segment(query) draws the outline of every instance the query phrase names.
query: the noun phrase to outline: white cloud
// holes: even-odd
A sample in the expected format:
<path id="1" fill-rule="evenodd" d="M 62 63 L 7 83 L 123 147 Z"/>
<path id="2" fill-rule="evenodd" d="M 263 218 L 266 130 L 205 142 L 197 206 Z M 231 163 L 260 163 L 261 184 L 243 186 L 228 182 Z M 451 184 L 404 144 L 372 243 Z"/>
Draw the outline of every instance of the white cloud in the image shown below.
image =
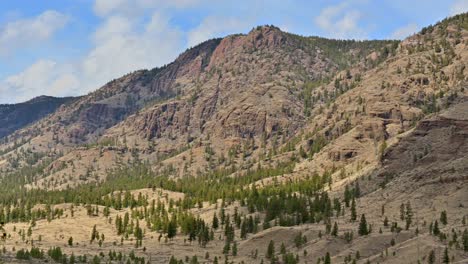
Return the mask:
<path id="1" fill-rule="evenodd" d="M 146 10 L 157 9 L 159 10 L 167 8 L 177 8 L 179 9 L 191 7 L 203 0 L 173 0 L 169 1 L 165 0 L 96 0 L 93 9 L 95 13 L 99 16 L 105 17 L 110 15 L 114 15 L 135 16 L 140 14 Z"/>
<path id="2" fill-rule="evenodd" d="M 68 21 L 68 17 L 65 15 L 53 10 L 48 10 L 34 18 L 18 20 L 8 23 L 2 28 L 0 28 L 0 55 L 7 55 L 16 49 L 38 44 L 40 42 L 48 39 L 57 31 L 65 26 Z"/>
<path id="3" fill-rule="evenodd" d="M 75 76 L 69 73 L 71 69 L 69 65 L 60 65 L 53 61 L 49 60 L 39 60 L 21 72 L 6 78 L 0 82 L 0 90 L 1 92 L 0 103 L 10 103 L 12 97 L 17 101 L 24 101 L 40 95 L 63 96 L 76 93 L 71 92 L 79 87 L 79 81 Z"/>
<path id="4" fill-rule="evenodd" d="M 48 90 L 49 92 L 45 94 L 58 96 L 77 95 L 81 95 L 81 93 L 77 92 L 80 86 L 80 82 L 74 74 L 65 72 L 60 75 L 58 75 L 56 79 L 52 81 Z"/>
<path id="5" fill-rule="evenodd" d="M 360 11 L 350 8 L 348 2 L 344 2 L 337 5 L 327 7 L 322 10 L 319 15 L 315 18 L 315 22 L 325 33 L 329 37 L 337 38 L 342 39 L 348 38 L 361 39 L 365 38 L 367 34 L 358 24 L 359 20 L 362 15 Z"/>
<path id="6" fill-rule="evenodd" d="M 120 16 L 112 16 L 107 18 L 103 24 L 99 27 L 98 27 L 93 36 L 94 42 L 98 43 L 119 35 L 128 34 L 132 32 L 133 22 L 128 19 L 124 17 Z"/>
<path id="7" fill-rule="evenodd" d="M 102 16 L 108 15 L 108 14 L 125 5 L 128 2 L 125 0 L 96 0 L 93 9 L 96 14 Z"/>
<path id="8" fill-rule="evenodd" d="M 38 61 L 20 73 L 0 80 L 0 102 L 7 100 L 4 98 L 13 98 L 16 102 L 25 100 L 43 94 L 56 96 L 73 95 L 81 95 L 96 89 L 113 79 L 139 69 L 146 69 L 165 64 L 175 59 L 184 47 L 183 35 L 181 31 L 169 25 L 169 17 L 155 11 L 145 24 L 138 23 L 137 19 L 116 15 L 106 17 L 102 24 L 96 29 L 91 38 L 94 47 L 84 56 L 73 63 L 66 65 L 49 60 L 42 60 Z"/>
<path id="9" fill-rule="evenodd" d="M 81 66 L 82 76 L 89 83 L 83 88 L 87 91 L 95 89 L 99 86 L 112 79 L 137 69 L 150 68 L 167 63 L 174 59 L 183 48 L 182 41 L 182 32 L 176 28 L 169 26 L 168 18 L 160 13 L 155 12 L 148 23 L 144 25 L 144 29 L 140 32 L 137 29 L 137 25 L 129 19 L 116 16 L 109 17 L 103 25 L 99 27 L 94 35 L 94 47 L 83 60 Z"/>
<path id="10" fill-rule="evenodd" d="M 462 13 L 468 12 L 468 0 L 456 0 L 452 5 L 450 9 L 451 15 L 454 15 Z"/>
<path id="11" fill-rule="evenodd" d="M 249 19 L 229 18 L 217 17 L 213 16 L 209 16 L 202 21 L 199 25 L 188 33 L 188 46 L 195 46 L 200 43 L 214 37 L 224 36 L 224 35 L 232 33 L 239 33 L 250 25 L 251 25 Z"/>
<path id="12" fill-rule="evenodd" d="M 411 23 L 395 30 L 390 36 L 391 39 L 403 39 L 417 32 L 418 31 L 418 27 L 416 24 L 412 23 Z"/>
<path id="13" fill-rule="evenodd" d="M 132 1 L 126 0 L 95 0 L 94 11 L 100 17 L 102 21 L 90 36 L 91 48 L 81 58 L 75 58 L 73 62 L 60 62 L 44 59 L 37 61 L 19 73 L 7 77 L 0 81 L 0 102 L 11 101 L 17 102 L 26 100 L 42 94 L 57 96 L 74 95 L 81 95 L 97 89 L 109 81 L 130 72 L 140 69 L 147 69 L 172 62 L 186 47 L 196 45 L 210 38 L 240 31 L 247 29 L 251 26 L 252 18 L 248 19 L 226 18 L 211 16 L 204 19 L 198 26 L 188 31 L 183 31 L 170 22 L 170 8 L 187 8 L 196 3 L 204 0 L 178 0 L 170 2 L 165 1 L 139 0 Z M 42 37 L 48 33 L 41 33 Z"/>

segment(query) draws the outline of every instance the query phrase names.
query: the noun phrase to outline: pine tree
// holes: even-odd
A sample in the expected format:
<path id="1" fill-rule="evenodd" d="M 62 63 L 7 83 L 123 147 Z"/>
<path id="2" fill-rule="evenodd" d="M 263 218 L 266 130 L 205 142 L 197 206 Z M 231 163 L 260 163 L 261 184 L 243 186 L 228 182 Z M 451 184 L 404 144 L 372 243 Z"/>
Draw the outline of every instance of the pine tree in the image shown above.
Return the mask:
<path id="1" fill-rule="evenodd" d="M 448 221 L 447 220 L 447 213 L 444 209 L 444 211 L 442 211 L 440 217 L 440 221 L 443 225 L 447 225 Z"/>
<path id="2" fill-rule="evenodd" d="M 71 237 L 69 237 L 68 241 L 68 245 L 71 246 L 73 246 L 73 238 Z"/>
<path id="3" fill-rule="evenodd" d="M 173 256 L 172 255 L 169 261 L 169 264 L 178 264 L 179 263 L 175 257 Z"/>
<path id="4" fill-rule="evenodd" d="M 324 264 L 331 264 L 331 259 L 330 254 L 331 253 L 327 252 L 325 257 L 324 260 Z"/>
<path id="5" fill-rule="evenodd" d="M 231 248 L 230 245 L 230 241 L 227 240 L 223 249 L 223 254 L 226 255 L 228 254 Z"/>
<path id="6" fill-rule="evenodd" d="M 109 206 L 107 206 L 104 208 L 103 214 L 106 218 L 107 217 L 110 215 L 110 210 Z"/>
<path id="7" fill-rule="evenodd" d="M 361 194 L 360 185 L 359 187 L 359 182 L 357 181 L 355 181 L 354 192 L 354 197 L 359 198 Z"/>
<path id="8" fill-rule="evenodd" d="M 405 220 L 405 206 L 403 202 L 400 206 L 400 218 L 402 221 Z"/>
<path id="9" fill-rule="evenodd" d="M 431 250 L 428 257 L 428 264 L 435 264 L 435 261 L 436 259 L 434 250 Z"/>
<path id="10" fill-rule="evenodd" d="M 329 219 L 328 219 L 325 224 L 326 228 L 326 234 L 330 234 L 331 232 L 331 230 L 332 226 L 331 228 L 331 223 Z"/>
<path id="11" fill-rule="evenodd" d="M 286 248 L 284 244 L 285 243 L 281 243 L 280 250 L 280 254 L 284 255 L 285 253 L 286 255 Z"/>
<path id="12" fill-rule="evenodd" d="M 218 229 L 219 225 L 219 221 L 217 216 L 215 211 L 213 218 L 212 223 L 213 230 L 214 228 L 215 230 Z"/>
<path id="13" fill-rule="evenodd" d="M 432 230 L 432 233 L 436 236 L 438 236 L 440 234 L 440 230 L 438 226 L 438 222 L 437 219 L 434 223 Z"/>
<path id="14" fill-rule="evenodd" d="M 464 251 L 467 252 L 468 250 L 468 231 L 466 228 L 463 233 L 462 239 L 463 247 Z"/>
<path id="15" fill-rule="evenodd" d="M 388 219 L 386 216 L 383 223 L 386 228 L 388 225 L 389 220 Z"/>
<path id="16" fill-rule="evenodd" d="M 406 205 L 406 214 L 405 212 L 406 220 L 406 230 L 409 230 L 410 224 L 411 226 L 413 214 L 411 206 L 409 200 Z"/>
<path id="17" fill-rule="evenodd" d="M 362 214 L 359 225 L 358 234 L 362 236 L 367 235 L 369 233 L 366 219 L 364 214 Z"/>
<path id="18" fill-rule="evenodd" d="M 96 239 L 98 238 L 98 234 L 97 229 L 95 224 L 93 227 L 93 228 L 91 236 L 91 241 L 90 241 L 91 243 Z"/>
<path id="19" fill-rule="evenodd" d="M 247 237 L 247 225 L 245 220 L 243 221 L 242 222 L 241 227 L 241 231 L 240 236 L 243 240 L 244 239 Z"/>
<path id="20" fill-rule="evenodd" d="M 448 252 L 448 248 L 446 247 L 444 251 L 443 262 L 443 263 L 447 264 L 450 263 L 450 260 Z"/>
<path id="21" fill-rule="evenodd" d="M 337 222 L 335 222 L 332 230 L 331 235 L 336 237 L 338 234 L 338 227 Z"/>
<path id="22" fill-rule="evenodd" d="M 351 205 L 351 221 L 355 221 L 357 218 L 356 205 L 355 198 L 353 197 Z"/>
<path id="23" fill-rule="evenodd" d="M 270 259 L 274 258 L 275 251 L 275 247 L 274 242 L 273 240 L 270 240 L 267 250 L 266 256 L 269 260 Z"/>
<path id="24" fill-rule="evenodd" d="M 344 196 L 345 206 L 348 207 L 349 207 L 350 203 L 349 205 L 351 198 L 351 193 L 350 193 L 348 185 L 345 186 Z"/>
<path id="25" fill-rule="evenodd" d="M 170 240 L 171 239 L 176 236 L 177 230 L 177 225 L 175 221 L 176 220 L 172 220 L 168 223 L 167 230 L 167 236 Z"/>
<path id="26" fill-rule="evenodd" d="M 233 256 L 237 256 L 237 244 L 238 243 L 234 242 L 232 248 L 232 254 Z"/>
<path id="27" fill-rule="evenodd" d="M 72 253 L 69 260 L 69 264 L 75 264 L 76 262 L 75 255 Z"/>

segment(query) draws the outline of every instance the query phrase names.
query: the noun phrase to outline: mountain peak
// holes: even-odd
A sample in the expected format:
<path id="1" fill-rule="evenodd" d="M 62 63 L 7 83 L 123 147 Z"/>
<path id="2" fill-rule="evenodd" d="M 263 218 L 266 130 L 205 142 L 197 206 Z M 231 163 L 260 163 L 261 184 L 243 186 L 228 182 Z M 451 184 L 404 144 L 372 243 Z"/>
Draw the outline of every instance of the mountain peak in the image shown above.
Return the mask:
<path id="1" fill-rule="evenodd" d="M 276 26 L 272 25 L 260 25 L 252 29 L 249 33 L 249 34 L 256 31 L 267 32 L 271 31 L 282 32 L 280 28 Z"/>

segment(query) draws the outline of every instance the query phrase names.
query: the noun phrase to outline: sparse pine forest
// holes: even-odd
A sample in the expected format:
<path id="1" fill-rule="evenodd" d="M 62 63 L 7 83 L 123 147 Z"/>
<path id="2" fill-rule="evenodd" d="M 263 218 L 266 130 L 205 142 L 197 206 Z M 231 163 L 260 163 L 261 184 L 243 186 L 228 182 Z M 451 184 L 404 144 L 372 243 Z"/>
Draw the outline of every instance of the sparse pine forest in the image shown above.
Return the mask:
<path id="1" fill-rule="evenodd" d="M 188 50 L 175 63 L 159 68 L 131 73 L 86 96 L 68 100 L 59 113 L 39 118 L 26 127 L 0 139 L 0 219 L 1 225 L 0 258 L 7 263 L 192 263 L 321 263 L 461 263 L 468 258 L 466 150 L 467 146 L 467 75 L 468 17 L 466 13 L 443 20 L 402 41 L 371 41 L 333 40 L 317 37 L 305 37 L 283 32 L 273 26 L 257 27 L 247 34 L 226 37 L 244 43 L 241 47 L 231 47 L 222 39 L 208 41 Z M 203 67 L 229 56 L 237 56 L 233 65 L 228 59 L 203 70 L 190 83 L 174 82 L 167 91 L 160 82 L 175 68 L 182 67 L 197 58 Z M 241 110 L 227 100 L 235 95 L 218 87 L 224 82 L 246 84 L 256 88 L 256 102 L 243 105 Z M 121 112 L 91 108 L 107 97 L 125 104 Z M 90 124 L 85 111 L 96 111 L 109 116 L 106 124 Z M 144 97 L 143 87 L 151 91 L 161 89 L 161 94 L 150 99 Z M 0 118 L 14 111 L 11 106 L 0 106 Z M 219 45 L 226 45 L 224 54 L 212 57 Z M 124 91 L 133 82 L 134 94 Z M 200 119 L 191 117 L 200 109 Z M 211 85 L 214 79 L 218 84 L 213 91 Z"/>

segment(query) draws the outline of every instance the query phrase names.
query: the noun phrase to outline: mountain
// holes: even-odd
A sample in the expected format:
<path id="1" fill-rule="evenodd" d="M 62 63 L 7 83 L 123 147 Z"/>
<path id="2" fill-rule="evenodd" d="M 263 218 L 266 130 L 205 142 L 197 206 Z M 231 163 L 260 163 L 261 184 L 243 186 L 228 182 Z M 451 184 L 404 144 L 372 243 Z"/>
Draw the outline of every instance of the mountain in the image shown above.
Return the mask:
<path id="1" fill-rule="evenodd" d="M 285 140 L 293 135 L 304 123 L 310 98 L 304 98 L 304 90 L 325 81 L 340 69 L 354 64 L 359 68 L 368 68 L 373 66 L 380 57 L 373 51 L 396 48 L 396 41 L 344 41 L 302 37 L 282 32 L 277 27 L 265 26 L 254 29 L 247 35 L 235 35 L 208 41 L 183 53 L 172 64 L 149 71 L 138 71 L 112 81 L 97 91 L 83 97 L 30 127 L 16 132 L 8 138 L 10 144 L 5 144 L 7 151 L 12 148 L 14 142 L 28 142 L 22 147 L 43 153 L 60 152 L 67 154 L 57 163 L 70 162 L 81 149 L 75 150 L 76 146 L 97 143 L 119 147 L 108 151 L 113 161 L 107 161 L 97 170 L 100 175 L 117 160 L 117 152 L 129 153 L 129 148 L 135 148 L 149 159 L 156 160 L 161 156 L 166 156 L 202 141 L 209 135 L 222 144 L 215 144 L 226 156 L 228 150 L 222 146 L 231 142 L 239 144 L 243 141 L 254 139 L 258 145 L 263 136 L 265 144 L 273 140 Z M 94 167 L 85 159 L 74 176 L 81 179 L 89 167 Z M 55 172 L 61 178 L 70 171 Z M 194 172 L 205 164 L 198 164 L 192 168 Z M 98 159 L 95 147 L 91 160 Z M 371 51 L 375 57 L 369 58 Z M 55 163 L 52 167 L 61 167 Z"/>
<path id="2" fill-rule="evenodd" d="M 0 217 L 8 234 L 6 261 L 19 261 L 32 252 L 29 240 L 43 250 L 58 246 L 43 258 L 64 262 L 62 251 L 105 261 L 148 260 L 152 263 L 178 263 L 186 257 L 195 263 L 205 257 L 209 263 L 228 259 L 240 263 L 260 263 L 264 261 L 283 263 L 339 262 L 392 263 L 427 261 L 433 255 L 443 257 L 445 248 L 450 261 L 462 263 L 467 257 L 468 232 L 466 228 L 467 180 L 468 96 L 466 66 L 468 59 L 468 14 L 461 14 L 441 21 L 402 41 L 385 40 L 363 41 L 339 40 L 293 35 L 273 26 L 259 26 L 249 32 L 207 41 L 182 53 L 173 63 L 150 70 L 138 70 L 108 83 L 90 94 L 71 99 L 26 125 L 15 122 L 15 131 L 7 134 L 0 145 Z M 31 252 L 13 253 L 12 247 L 27 249 Z M 32 234 L 26 240 L 24 229 L 30 229 Z"/>
<path id="3" fill-rule="evenodd" d="M 15 131 L 43 118 L 47 115 L 54 112 L 62 105 L 75 99 L 74 97 L 58 98 L 47 96 L 40 96 L 23 103 L 13 104 L 6 104 L 0 105 L 0 122 L 2 125 L 0 129 L 0 139 Z"/>

